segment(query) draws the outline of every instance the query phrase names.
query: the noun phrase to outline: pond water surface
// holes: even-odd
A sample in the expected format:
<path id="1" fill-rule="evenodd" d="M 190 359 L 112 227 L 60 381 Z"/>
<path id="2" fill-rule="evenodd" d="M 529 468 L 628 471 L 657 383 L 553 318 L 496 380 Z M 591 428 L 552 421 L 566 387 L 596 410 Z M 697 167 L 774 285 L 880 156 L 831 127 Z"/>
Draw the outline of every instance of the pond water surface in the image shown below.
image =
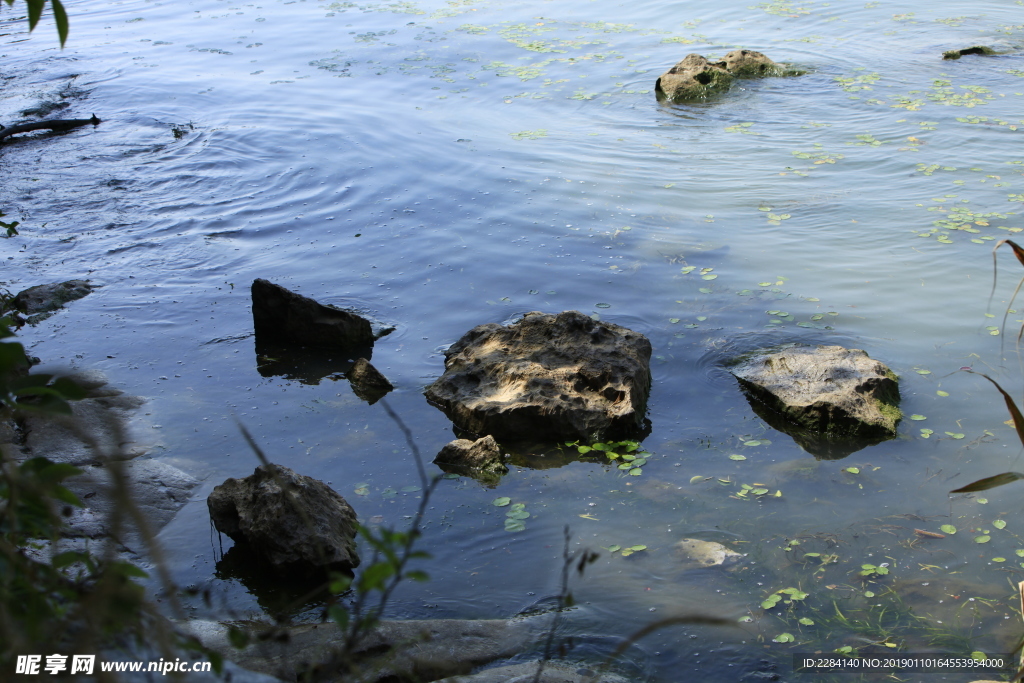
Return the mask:
<path id="1" fill-rule="evenodd" d="M 771 669 L 791 679 L 790 654 L 850 647 L 868 652 L 1008 652 L 1021 627 L 1014 587 L 1024 571 L 1023 505 L 1014 487 L 950 498 L 946 492 L 975 479 L 1020 467 L 1021 451 L 998 394 L 966 365 L 1021 387 L 1014 315 L 998 335 L 1017 269 L 1006 255 L 997 295 L 990 305 L 992 246 L 1024 228 L 1018 209 L 1024 198 L 1024 10 L 1019 2 L 667 2 L 427 0 L 368 3 L 87 0 L 70 5 L 72 35 L 62 51 L 47 18 L 30 37 L 15 10 L 2 9 L 0 122 L 42 101 L 67 102 L 63 118 L 100 116 L 101 126 L 4 145 L 0 167 L 0 210 L 20 222 L 20 236 L 2 241 L 1 281 L 9 290 L 86 276 L 103 288 L 20 336 L 49 367 L 99 368 L 126 391 L 143 395 L 158 456 L 205 479 L 194 498 L 161 535 L 177 583 L 211 586 L 215 606 L 189 605 L 196 617 L 262 616 L 276 599 L 217 565 L 222 548 L 211 536 L 204 496 L 226 477 L 249 475 L 256 464 L 231 416 L 237 416 L 274 461 L 331 483 L 369 523 L 403 527 L 418 506 L 421 483 L 401 433 L 380 404 L 367 406 L 342 379 L 309 383 L 260 372 L 252 331 L 248 285 L 261 276 L 324 302 L 357 308 L 398 329 L 375 344 L 373 362 L 398 387 L 387 399 L 428 459 L 454 436 L 449 421 L 421 393 L 443 370 L 443 349 L 476 324 L 509 321 L 526 312 L 576 309 L 646 334 L 654 347 L 648 462 L 638 478 L 591 457 L 522 461 L 493 490 L 466 478 L 443 479 L 430 501 L 423 540 L 429 583 L 403 585 L 390 607 L 389 617 L 501 618 L 550 605 L 558 590 L 564 526 L 574 545 L 602 553 L 572 590 L 578 603 L 562 629 L 579 644 L 573 655 L 594 661 L 630 633 L 660 617 L 693 611 L 744 620 L 736 629 L 671 627 L 633 645 L 620 666 L 637 679 L 727 681 Z M 792 340 L 863 348 L 899 374 L 905 415 L 898 438 L 833 461 L 818 461 L 758 418 L 720 363 L 735 353 Z M 655 100 L 656 76 L 690 52 L 719 57 L 736 46 L 757 50 L 807 71 L 798 77 L 745 81 L 712 102 L 672 106 Z M 748 556 L 734 571 L 685 569 L 673 545 L 685 537 L 722 542 Z M 506 532 L 499 495 L 526 505 L 525 531 Z M 990 45 L 1004 54 L 942 61 L 944 49 Z M 765 609 L 761 602 L 788 587 L 808 597 Z M 647 546 L 627 557 L 609 547 Z M 972 680 L 971 674 L 946 674 L 935 680 Z M 864 577 L 863 564 L 889 570 Z M 317 618 L 313 603 L 295 618 Z M 740 495 L 745 484 L 770 493 Z"/>

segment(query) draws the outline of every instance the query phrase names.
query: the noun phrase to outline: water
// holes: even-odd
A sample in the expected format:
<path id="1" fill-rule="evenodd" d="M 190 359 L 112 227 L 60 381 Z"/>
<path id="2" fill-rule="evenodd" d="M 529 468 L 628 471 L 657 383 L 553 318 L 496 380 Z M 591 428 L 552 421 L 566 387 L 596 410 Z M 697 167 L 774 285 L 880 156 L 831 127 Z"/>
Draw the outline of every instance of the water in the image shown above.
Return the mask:
<path id="1" fill-rule="evenodd" d="M 416 470 L 400 433 L 381 408 L 358 401 L 344 380 L 310 384 L 259 374 L 247 288 L 259 276 L 323 301 L 355 307 L 398 329 L 375 345 L 373 361 L 398 388 L 388 399 L 428 459 L 453 437 L 450 424 L 420 393 L 442 370 L 443 348 L 480 322 L 507 322 L 525 311 L 578 309 L 644 333 L 654 344 L 650 461 L 636 478 L 595 461 L 513 469 L 495 490 L 465 479 L 444 480 L 430 502 L 423 543 L 430 583 L 403 585 L 391 607 L 392 617 L 496 618 L 547 604 L 557 591 L 565 524 L 574 544 L 603 554 L 572 589 L 579 604 L 565 627 L 593 657 L 654 618 L 690 611 L 753 619 L 740 629 L 670 628 L 631 647 L 623 666 L 652 680 L 728 680 L 773 663 L 786 675 L 790 652 L 843 647 L 1008 651 L 1020 627 L 1010 584 L 1020 580 L 1020 502 L 1013 487 L 950 500 L 948 489 L 1020 466 L 1021 450 L 997 394 L 981 378 L 953 371 L 969 365 L 1021 387 L 1011 330 L 994 337 L 1017 272 L 1010 258 L 990 310 L 991 246 L 1024 227 L 1016 211 L 1021 190 L 1021 26 L 1015 4 L 959 3 L 690 2 L 631 2 L 173 3 L 95 0 L 71 7 L 71 38 L 62 52 L 46 20 L 29 38 L 16 14 L 4 7 L 2 121 L 64 92 L 67 117 L 100 116 L 98 127 L 3 146 L 1 209 L 21 224 L 21 236 L 3 242 L 2 279 L 8 289 L 85 276 L 104 287 L 21 337 L 51 367 L 99 368 L 125 390 L 145 396 L 156 455 L 206 478 L 195 498 L 162 534 L 177 582 L 212 586 L 215 607 L 189 606 L 198 616 L 262 615 L 276 598 L 214 568 L 221 548 L 210 536 L 204 496 L 225 477 L 248 475 L 256 465 L 232 419 L 237 415 L 275 461 L 331 483 L 367 521 L 403 526 L 418 504 Z M 768 343 L 803 340 L 863 348 L 899 373 L 905 414 L 899 438 L 834 461 L 817 462 L 757 418 L 719 363 L 730 354 Z M 712 103 L 672 106 L 655 101 L 655 77 L 690 52 L 719 56 L 739 45 L 807 70 L 801 77 L 745 81 Z M 737 572 L 683 570 L 672 544 L 685 536 L 725 542 L 749 556 Z M 527 504 L 526 531 L 505 533 L 498 495 Z M 803 604 L 762 610 L 761 600 L 787 586 L 809 593 Z M 1007 54 L 942 61 L 942 50 L 990 44 Z M 740 485 L 761 483 L 772 490 L 767 500 L 736 499 Z M 860 566 L 885 564 L 891 573 L 866 581 Z M 920 538 L 944 523 L 958 528 L 944 539 Z M 600 548 L 647 544 L 629 558 Z M 798 645 L 772 643 L 782 633 L 794 634 Z M 859 623 L 839 622 L 834 607 Z"/>

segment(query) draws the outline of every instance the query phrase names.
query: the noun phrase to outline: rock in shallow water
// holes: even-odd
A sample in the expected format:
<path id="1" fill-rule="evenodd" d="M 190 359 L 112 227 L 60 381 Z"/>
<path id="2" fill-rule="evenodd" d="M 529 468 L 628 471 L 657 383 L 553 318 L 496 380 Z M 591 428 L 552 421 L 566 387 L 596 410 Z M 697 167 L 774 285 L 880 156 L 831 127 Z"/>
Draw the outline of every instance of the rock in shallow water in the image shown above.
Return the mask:
<path id="1" fill-rule="evenodd" d="M 747 392 L 754 410 L 773 427 L 790 435 L 810 453 L 827 458 L 843 457 L 860 448 L 895 436 L 900 417 L 898 379 L 883 363 L 872 359 L 862 350 L 831 346 L 787 346 L 756 352 L 741 359 L 729 369 Z"/>
<path id="2" fill-rule="evenodd" d="M 348 569 L 358 566 L 360 561 L 355 549 L 356 514 L 349 504 L 337 493 L 324 483 L 276 464 L 258 466 L 253 475 L 242 479 L 230 478 L 213 490 L 207 500 L 210 514 L 216 528 L 236 541 L 245 543 L 279 570 L 295 569 L 311 572 L 317 569 L 333 568 Z"/>
<path id="3" fill-rule="evenodd" d="M 372 346 L 374 339 L 371 323 L 354 312 L 323 305 L 310 298 L 303 296 L 263 279 L 256 279 L 252 286 L 252 309 L 255 331 L 258 337 L 309 346 L 355 349 Z"/>
<path id="4" fill-rule="evenodd" d="M 486 436 L 475 441 L 464 439 L 455 440 L 445 445 L 435 458 L 433 462 L 446 472 L 465 475 L 481 479 L 486 483 L 495 483 L 508 471 L 497 443 L 492 436 Z"/>
<path id="5" fill-rule="evenodd" d="M 727 53 L 723 59 L 717 62 L 711 62 L 704 57 L 694 53 L 687 56 L 660 76 L 655 85 L 656 94 L 675 102 L 704 99 L 710 95 L 728 90 L 736 77 L 743 78 L 789 75 L 796 75 L 800 73 L 775 62 L 760 52 L 750 50 L 740 49 Z"/>
<path id="6" fill-rule="evenodd" d="M 649 366 L 652 347 L 646 336 L 611 323 L 596 321 L 578 311 L 567 311 L 554 315 L 530 311 L 515 325 L 485 324 L 473 328 L 446 351 L 445 373 L 424 392 L 429 401 L 441 409 L 462 430 L 509 440 L 540 439 L 596 441 L 633 436 L 642 429 L 651 380 Z"/>

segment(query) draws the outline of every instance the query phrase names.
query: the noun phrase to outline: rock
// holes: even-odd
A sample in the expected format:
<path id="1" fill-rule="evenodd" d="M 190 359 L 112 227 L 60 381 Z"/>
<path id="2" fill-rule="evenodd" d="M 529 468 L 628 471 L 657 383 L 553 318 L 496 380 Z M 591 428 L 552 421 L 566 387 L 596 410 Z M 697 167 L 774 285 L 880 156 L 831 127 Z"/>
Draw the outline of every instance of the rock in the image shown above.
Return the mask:
<path id="1" fill-rule="evenodd" d="M 745 555 L 732 550 L 720 543 L 687 538 L 678 542 L 675 547 L 684 560 L 684 564 L 695 567 L 705 567 L 720 566 L 729 567 L 739 562 Z"/>
<path id="2" fill-rule="evenodd" d="M 620 326 L 595 320 L 578 311 L 567 311 L 554 315 L 530 311 L 517 323 L 507 326 L 491 323 L 474 327 L 445 352 L 445 373 L 425 390 L 426 399 L 446 413 L 460 430 L 507 440 L 537 439 L 598 441 L 632 436 L 642 430 L 651 381 L 649 363 L 652 349 L 647 337 Z"/>
<path id="3" fill-rule="evenodd" d="M 129 421 L 135 411 L 144 403 L 144 399 L 126 394 L 107 384 L 101 372 L 74 373 L 67 376 L 87 391 L 86 398 L 70 402 L 71 414 L 26 414 L 21 421 L 24 437 L 22 452 L 13 454 L 19 460 L 31 457 L 46 457 L 52 461 L 79 466 L 111 459 L 126 460 L 140 455 L 145 449 L 137 445 L 129 427 Z"/>
<path id="4" fill-rule="evenodd" d="M 503 460 L 502 454 L 493 436 L 488 435 L 475 441 L 464 439 L 455 440 L 445 445 L 435 458 L 433 462 L 446 472 L 478 477 L 488 482 L 496 482 L 502 475 L 507 474 L 508 469 Z"/>
<path id="5" fill-rule="evenodd" d="M 431 681 L 450 676 L 470 673 L 473 669 L 490 662 L 511 657 L 526 650 L 549 621 L 544 619 L 502 620 L 444 620 L 383 621 L 356 646 L 353 659 L 358 673 L 338 678 L 325 675 L 321 680 L 343 680 L 347 683 L 361 683 L 410 680 Z M 341 650 L 342 635 L 335 623 L 301 625 L 288 628 L 275 628 L 265 624 L 237 623 L 232 625 L 251 634 L 254 643 L 241 651 L 233 648 L 229 642 L 227 625 L 206 621 L 190 621 L 185 627 L 206 646 L 250 670 L 277 676 L 285 680 L 304 680 L 303 675 L 313 671 L 326 672 Z"/>
<path id="6" fill-rule="evenodd" d="M 66 536 L 95 538 L 112 534 L 114 514 L 125 514 L 119 503 L 110 468 L 122 466 L 128 493 L 144 518 L 148 533 L 156 535 L 190 499 L 192 490 L 199 484 L 199 480 L 170 464 L 151 459 L 137 459 L 129 462 L 107 464 L 101 467 L 92 466 L 82 467 L 83 472 L 66 480 L 65 486 L 84 503 L 84 508 L 73 508 L 72 514 L 67 520 Z M 143 533 L 126 514 L 120 521 L 121 530 L 116 540 L 140 553 L 146 550 Z"/>
<path id="7" fill-rule="evenodd" d="M 997 54 L 996 50 L 986 46 L 979 45 L 961 49 L 946 51 L 942 55 L 944 60 L 954 60 L 959 59 L 963 56 L 968 55 L 979 55 L 988 56 Z"/>
<path id="8" fill-rule="evenodd" d="M 746 391 L 755 412 L 773 427 L 790 435 L 807 451 L 819 457 L 830 459 L 841 458 L 861 448 L 894 437 L 901 416 L 897 378 L 883 363 L 872 359 L 862 350 L 831 346 L 786 345 L 782 347 L 756 352 L 740 359 L 730 370 Z"/>
<path id="9" fill-rule="evenodd" d="M 692 53 L 672 67 L 658 78 L 655 85 L 656 92 L 673 101 L 680 101 L 704 98 L 713 93 L 728 90 L 734 78 L 723 66 L 711 63 L 701 55 Z"/>
<path id="10" fill-rule="evenodd" d="M 720 61 L 712 63 L 702 56 L 694 53 L 687 56 L 659 77 L 655 85 L 657 95 L 676 102 L 703 99 L 715 93 L 729 90 L 735 78 L 795 75 L 802 73 L 775 62 L 760 52 L 740 49 L 731 51 Z"/>
<path id="11" fill-rule="evenodd" d="M 28 315 L 28 323 L 34 324 L 47 318 L 62 307 L 65 303 L 83 298 L 92 292 L 94 287 L 86 280 L 71 280 L 64 282 L 34 286 L 19 292 L 12 301 L 14 308 Z"/>
<path id="12" fill-rule="evenodd" d="M 371 405 L 395 388 L 389 380 L 364 358 L 358 358 L 347 374 L 354 393 L 361 399 Z"/>
<path id="13" fill-rule="evenodd" d="M 743 78 L 762 77 L 781 74 L 783 70 L 781 66 L 762 53 L 755 51 L 743 49 L 738 49 L 727 53 L 719 64 L 724 64 L 725 69 L 734 76 Z"/>
<path id="14" fill-rule="evenodd" d="M 216 529 L 238 542 L 243 542 L 280 571 L 296 570 L 308 573 L 329 568 L 352 569 L 360 564 L 354 542 L 357 521 L 355 512 L 341 496 L 324 483 L 276 464 L 258 466 L 253 475 L 242 479 L 230 478 L 213 490 L 206 501 Z"/>
<path id="15" fill-rule="evenodd" d="M 540 663 L 535 661 L 487 669 L 468 676 L 456 676 L 442 679 L 434 683 L 533 683 L 536 679 L 543 683 L 627 683 L 627 679 L 612 673 L 602 672 L 566 662 L 548 661 L 545 665 L 539 679 L 535 678 Z"/>
<path id="16" fill-rule="evenodd" d="M 374 338 L 370 322 L 354 312 L 323 305 L 307 297 L 297 294 L 263 279 L 256 279 L 252 286 L 252 308 L 255 331 L 258 337 L 310 346 L 355 349 L 372 346 Z"/>

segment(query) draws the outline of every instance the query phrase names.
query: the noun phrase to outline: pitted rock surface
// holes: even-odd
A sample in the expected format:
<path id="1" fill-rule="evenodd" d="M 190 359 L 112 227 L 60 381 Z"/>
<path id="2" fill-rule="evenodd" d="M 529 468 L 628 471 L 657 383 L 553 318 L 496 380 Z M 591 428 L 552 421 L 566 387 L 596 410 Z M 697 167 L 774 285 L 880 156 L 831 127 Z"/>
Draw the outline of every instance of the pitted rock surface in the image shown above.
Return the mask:
<path id="1" fill-rule="evenodd" d="M 738 49 L 728 53 L 719 62 L 711 62 L 699 54 L 691 53 L 660 76 L 655 85 L 656 93 L 672 101 L 681 101 L 703 99 L 715 93 L 728 90 L 735 78 L 746 78 L 793 74 L 797 73 L 775 62 L 762 53 L 752 50 Z"/>
<path id="2" fill-rule="evenodd" d="M 617 325 L 595 320 L 578 311 L 566 311 L 555 315 L 530 311 L 515 325 L 485 324 L 473 328 L 446 351 L 445 373 L 425 391 L 428 400 L 445 412 L 458 428 L 477 434 L 511 440 L 542 439 L 598 441 L 610 438 L 628 438 L 642 429 L 651 380 L 649 365 L 652 348 L 646 336 Z"/>

